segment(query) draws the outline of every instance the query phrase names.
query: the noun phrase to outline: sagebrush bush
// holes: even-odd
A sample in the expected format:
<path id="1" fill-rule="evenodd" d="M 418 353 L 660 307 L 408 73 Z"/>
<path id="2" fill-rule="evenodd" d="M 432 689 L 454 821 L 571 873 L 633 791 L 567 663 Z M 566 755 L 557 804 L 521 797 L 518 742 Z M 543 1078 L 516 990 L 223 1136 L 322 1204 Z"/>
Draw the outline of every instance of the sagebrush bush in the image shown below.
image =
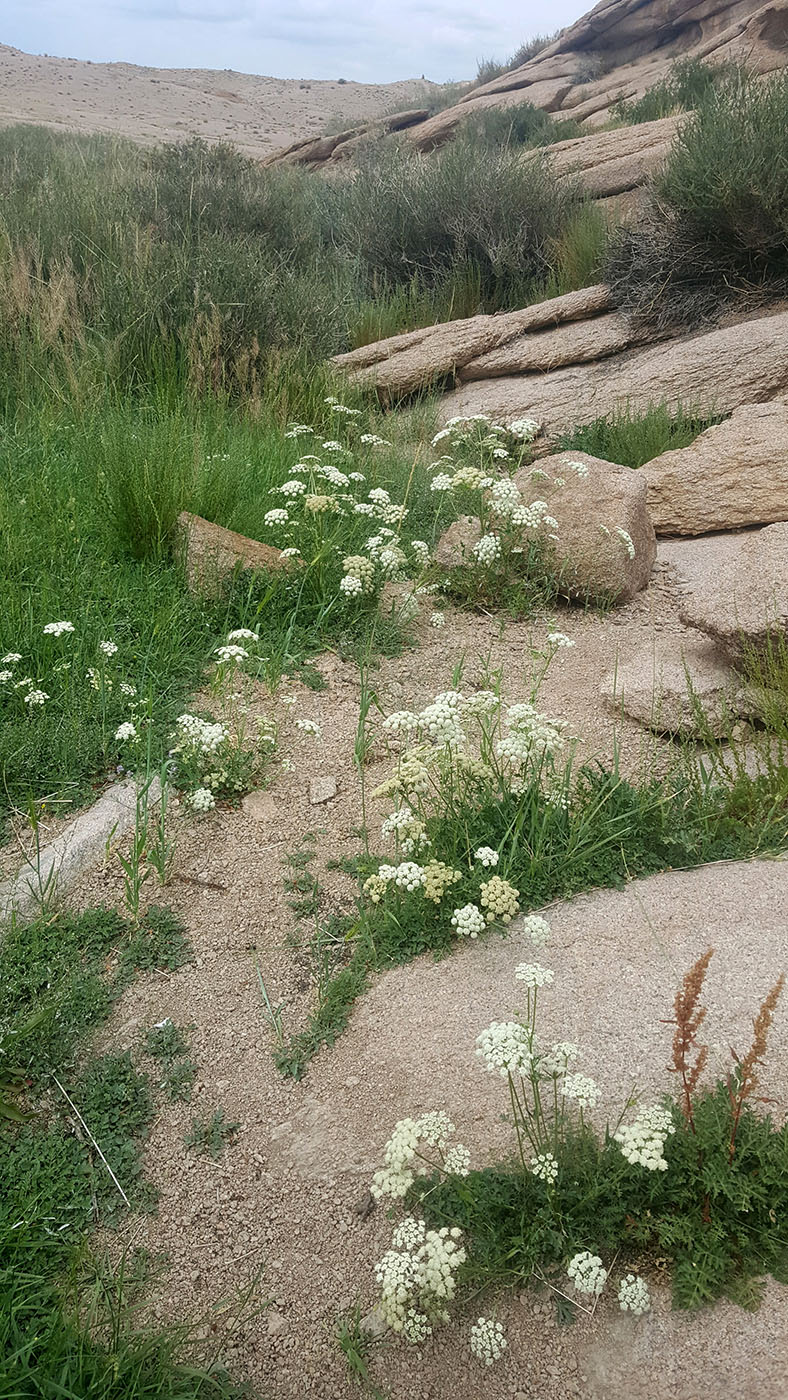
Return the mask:
<path id="1" fill-rule="evenodd" d="M 612 240 L 605 270 L 618 302 L 645 321 L 661 329 L 713 317 L 730 304 L 746 306 L 782 294 L 788 282 L 788 74 L 779 73 L 763 81 L 739 77 L 710 90 L 677 135 L 665 167 L 654 183 L 652 207 L 638 227 L 619 230 Z"/>

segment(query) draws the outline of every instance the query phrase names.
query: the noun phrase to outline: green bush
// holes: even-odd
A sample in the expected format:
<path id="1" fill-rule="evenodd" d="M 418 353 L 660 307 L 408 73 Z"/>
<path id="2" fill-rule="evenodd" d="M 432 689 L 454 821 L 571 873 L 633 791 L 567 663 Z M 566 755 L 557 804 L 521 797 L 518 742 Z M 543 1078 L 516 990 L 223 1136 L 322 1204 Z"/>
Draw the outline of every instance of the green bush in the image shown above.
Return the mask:
<path id="1" fill-rule="evenodd" d="M 559 451 L 583 451 L 599 458 L 633 468 L 638 468 L 664 452 L 688 446 L 705 429 L 721 421 L 722 417 L 693 411 L 680 407 L 672 411 L 665 403 L 651 406 L 642 413 L 636 414 L 627 409 L 574 429 L 560 438 L 558 445 Z"/>
<path id="2" fill-rule="evenodd" d="M 764 80 L 739 78 L 712 89 L 677 135 L 663 173 L 655 180 L 653 209 L 638 227 L 619 231 L 610 244 L 606 272 L 618 302 L 646 322 L 659 328 L 698 323 L 731 306 L 746 308 L 784 293 L 788 280 L 788 74 L 781 73 Z"/>
<path id="3" fill-rule="evenodd" d="M 626 124 L 636 124 L 656 120 L 677 112 L 695 109 L 710 92 L 721 84 L 735 79 L 743 72 L 737 65 L 726 63 L 712 66 L 699 59 L 687 58 L 674 62 L 666 78 L 648 88 L 641 98 L 630 101 L 619 99 L 611 108 L 611 115 Z"/>
<path id="4" fill-rule="evenodd" d="M 491 152 L 457 140 L 442 151 L 429 157 L 411 156 L 397 148 L 370 153 L 355 180 L 332 188 L 335 210 L 332 225 L 363 267 L 371 291 L 407 285 L 416 277 L 424 287 L 438 287 L 473 269 L 479 280 L 483 309 L 492 310 L 522 304 L 534 282 L 550 272 L 550 248 L 583 202 L 577 186 L 555 182 L 547 162 L 536 155 L 525 165 L 516 152 L 503 149 Z"/>
<path id="5" fill-rule="evenodd" d="M 556 120 L 544 111 L 525 102 L 515 107 L 471 110 L 458 129 L 458 134 L 474 145 L 492 149 L 500 146 L 521 147 L 539 147 L 582 135 L 582 129 L 578 123 L 571 119 Z"/>

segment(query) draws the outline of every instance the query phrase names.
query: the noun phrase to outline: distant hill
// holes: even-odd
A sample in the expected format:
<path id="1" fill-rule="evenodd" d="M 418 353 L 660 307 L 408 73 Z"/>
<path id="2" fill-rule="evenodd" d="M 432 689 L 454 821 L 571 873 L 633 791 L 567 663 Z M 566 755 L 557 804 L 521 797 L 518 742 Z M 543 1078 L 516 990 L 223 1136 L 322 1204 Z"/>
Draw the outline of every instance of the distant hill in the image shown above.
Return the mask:
<path id="1" fill-rule="evenodd" d="M 16 48 L 0 45 L 0 126 L 26 122 L 85 133 L 111 133 L 146 143 L 176 141 L 198 136 L 210 141 L 227 141 L 246 154 L 259 157 L 307 137 L 320 135 L 328 125 L 363 123 L 397 108 L 419 105 L 437 86 L 419 79 L 386 84 L 284 79 L 225 70 L 148 68 L 124 63 L 102 63 L 28 54 Z"/>

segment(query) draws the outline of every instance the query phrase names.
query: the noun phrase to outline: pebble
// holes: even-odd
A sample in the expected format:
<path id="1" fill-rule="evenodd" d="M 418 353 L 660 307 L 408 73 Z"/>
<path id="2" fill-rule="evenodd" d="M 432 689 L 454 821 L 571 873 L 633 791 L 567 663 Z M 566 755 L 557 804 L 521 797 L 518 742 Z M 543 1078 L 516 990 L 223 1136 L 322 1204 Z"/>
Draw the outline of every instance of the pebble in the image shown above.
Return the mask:
<path id="1" fill-rule="evenodd" d="M 309 797 L 311 805 L 320 805 L 334 798 L 337 792 L 337 779 L 333 776 L 316 776 L 310 779 L 309 790 Z"/>

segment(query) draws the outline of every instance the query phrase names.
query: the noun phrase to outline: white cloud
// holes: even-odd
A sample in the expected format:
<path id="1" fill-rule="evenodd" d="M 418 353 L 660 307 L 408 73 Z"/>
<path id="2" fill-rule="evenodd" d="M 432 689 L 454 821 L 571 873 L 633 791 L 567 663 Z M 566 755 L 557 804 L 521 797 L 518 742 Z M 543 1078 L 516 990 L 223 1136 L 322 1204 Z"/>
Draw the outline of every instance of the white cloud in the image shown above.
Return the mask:
<path id="1" fill-rule="evenodd" d="M 489 0 L 477 9 L 457 7 L 448 0 L 289 0 L 6 0 L 2 40 L 30 52 L 102 61 L 129 61 L 153 66 L 227 68 L 285 77 L 350 78 L 371 83 L 424 75 L 437 81 L 471 77 L 481 56 L 502 59 L 535 33 L 571 23 L 588 8 L 579 0 L 557 0 L 551 7 L 536 3 L 520 6 L 514 19 L 510 0 Z"/>

